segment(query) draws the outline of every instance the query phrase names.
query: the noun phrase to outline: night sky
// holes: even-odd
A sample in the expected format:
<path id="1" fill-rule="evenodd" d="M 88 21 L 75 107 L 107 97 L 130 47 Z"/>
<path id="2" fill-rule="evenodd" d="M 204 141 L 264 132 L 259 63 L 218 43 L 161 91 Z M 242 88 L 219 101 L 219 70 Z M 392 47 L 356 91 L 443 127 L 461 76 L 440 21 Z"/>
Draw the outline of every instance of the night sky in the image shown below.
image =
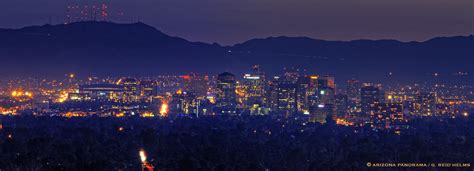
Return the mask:
<path id="1" fill-rule="evenodd" d="M 116 0 L 109 1 L 109 13 L 113 14 L 123 12 L 124 16 L 112 20 L 118 22 L 129 22 L 138 18 L 143 22 L 151 25 L 170 35 L 182 37 L 192 41 L 215 42 L 226 45 L 238 43 L 252 38 L 283 35 L 292 36 L 308 36 L 313 38 L 333 40 L 372 39 L 396 39 L 404 41 L 421 41 L 437 36 L 465 35 L 474 33 L 474 1 L 470 0 Z M 73 0 L 0 0 L 0 28 L 16 28 L 47 23 L 50 15 L 53 23 L 60 23 L 64 21 L 67 3 L 73 2 Z"/>

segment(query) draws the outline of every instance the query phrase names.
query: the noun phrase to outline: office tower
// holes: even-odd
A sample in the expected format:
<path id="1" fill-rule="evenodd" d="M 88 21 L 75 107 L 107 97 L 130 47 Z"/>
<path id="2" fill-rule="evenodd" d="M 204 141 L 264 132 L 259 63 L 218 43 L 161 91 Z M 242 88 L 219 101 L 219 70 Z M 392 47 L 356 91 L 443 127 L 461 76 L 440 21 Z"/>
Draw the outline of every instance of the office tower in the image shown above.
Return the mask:
<path id="1" fill-rule="evenodd" d="M 384 116 L 388 118 L 393 122 L 401 121 L 404 119 L 403 110 L 403 104 L 401 103 L 386 103 L 385 106 L 384 112 L 385 112 Z"/>
<path id="2" fill-rule="evenodd" d="M 237 113 L 236 110 L 237 103 L 236 94 L 236 84 L 235 75 L 231 73 L 227 72 L 218 75 L 216 85 L 217 92 L 216 97 L 216 112 L 219 114 L 225 114 L 234 115 Z"/>
<path id="3" fill-rule="evenodd" d="M 179 114 L 183 114 L 187 115 L 192 114 L 199 114 L 200 104 L 200 102 L 193 93 L 188 92 L 180 90 L 178 90 L 173 96 L 170 106 L 171 113 L 179 115 Z"/>
<path id="4" fill-rule="evenodd" d="M 309 77 L 304 76 L 300 76 L 302 77 L 299 77 L 296 84 L 297 86 L 297 92 L 296 90 L 297 98 L 297 109 L 298 113 L 308 113 L 309 109 L 309 100 L 311 92 L 310 91 L 310 86 L 311 82 Z"/>
<path id="5" fill-rule="evenodd" d="M 318 122 L 322 124 L 324 124 L 327 122 L 327 118 L 330 117 L 332 119 L 334 114 L 333 109 L 334 109 L 333 105 L 329 105 L 319 104 L 320 105 L 312 106 L 311 106 L 309 110 L 310 114 L 309 119 L 310 122 Z"/>
<path id="6" fill-rule="evenodd" d="M 314 96 L 316 97 L 315 103 L 312 102 L 309 109 L 310 109 L 309 114 L 310 112 L 310 121 L 313 122 L 326 123 L 328 117 L 335 120 L 336 119 L 335 110 L 335 86 L 334 77 L 324 76 L 316 78 L 315 80 L 317 81 L 316 92 Z"/>
<path id="7" fill-rule="evenodd" d="M 266 108 L 266 93 L 265 89 L 266 83 L 265 76 L 261 69 L 259 65 L 256 65 L 252 66 L 252 72 L 244 75 L 244 85 L 246 93 L 245 94 L 245 102 L 249 110 L 251 115 L 256 115 L 254 114 L 260 115 L 266 113 L 268 113 Z"/>
<path id="8" fill-rule="evenodd" d="M 183 91 L 185 91 L 193 94 L 199 97 L 203 97 L 207 95 L 207 92 L 209 88 L 209 80 L 208 76 L 201 75 L 194 73 L 190 73 L 190 74 L 182 76 L 180 77 L 183 79 L 184 85 Z"/>
<path id="9" fill-rule="evenodd" d="M 376 112 L 379 104 L 380 102 L 380 93 L 379 88 L 378 88 L 374 86 L 365 86 L 361 88 L 361 102 L 362 116 L 363 118 L 367 118 L 371 116 L 375 115 Z"/>
<path id="10" fill-rule="evenodd" d="M 334 90 L 336 89 L 335 80 L 335 78 L 333 77 L 327 76 L 323 76 L 318 78 L 318 87 L 325 88 L 330 88 Z"/>
<path id="11" fill-rule="evenodd" d="M 282 81 L 278 81 L 277 90 L 276 88 L 277 96 L 277 110 L 279 114 L 282 114 L 287 117 L 296 113 L 297 112 L 296 95 L 296 84 L 286 80 L 280 80 Z"/>
<path id="12" fill-rule="evenodd" d="M 335 81 L 334 77 L 324 76 L 318 79 L 318 89 L 319 95 L 318 93 L 319 99 L 319 104 L 327 105 L 328 104 L 334 105 L 335 103 Z"/>
<path id="13" fill-rule="evenodd" d="M 347 92 L 348 100 L 351 106 L 356 106 L 354 105 L 360 102 L 360 89 L 362 85 L 361 84 L 358 80 L 352 79 L 347 81 Z"/>
<path id="14" fill-rule="evenodd" d="M 336 110 L 335 115 L 337 118 L 346 118 L 346 117 L 348 113 L 348 96 L 344 94 L 337 94 L 335 97 L 335 106 Z"/>
<path id="15" fill-rule="evenodd" d="M 266 101 L 267 107 L 268 107 L 273 111 L 278 111 L 278 81 L 279 77 L 275 77 L 270 81 L 269 81 L 265 89 L 266 93 Z"/>
<path id="16" fill-rule="evenodd" d="M 139 85 L 140 83 L 137 79 L 131 78 L 121 78 L 123 79 L 119 79 L 116 84 L 118 85 L 122 85 L 124 88 L 124 95 L 123 97 L 125 102 L 135 103 L 140 101 L 140 89 Z"/>
<path id="17" fill-rule="evenodd" d="M 318 76 L 314 75 L 312 76 L 303 76 L 299 77 L 297 83 L 297 104 L 298 112 L 301 113 L 305 114 L 309 114 L 309 110 L 310 106 L 313 106 L 318 105 L 318 96 L 317 92 L 318 80 Z"/>
<path id="18" fill-rule="evenodd" d="M 101 101 L 120 102 L 126 102 L 127 99 L 125 87 L 123 85 L 109 84 L 93 84 L 89 85 L 81 85 L 79 88 L 79 92 L 77 93 L 73 93 L 69 94 L 69 99 L 76 101 L 98 101 L 103 102 Z"/>
<path id="19" fill-rule="evenodd" d="M 434 94 L 433 93 L 425 92 L 421 92 L 417 94 L 416 97 L 414 105 L 415 114 L 425 116 L 432 116 L 436 114 L 436 98 Z"/>
<path id="20" fill-rule="evenodd" d="M 144 80 L 140 81 L 140 95 L 142 100 L 146 102 L 152 102 L 152 97 L 156 95 L 157 93 L 157 85 L 156 81 L 148 80 Z"/>

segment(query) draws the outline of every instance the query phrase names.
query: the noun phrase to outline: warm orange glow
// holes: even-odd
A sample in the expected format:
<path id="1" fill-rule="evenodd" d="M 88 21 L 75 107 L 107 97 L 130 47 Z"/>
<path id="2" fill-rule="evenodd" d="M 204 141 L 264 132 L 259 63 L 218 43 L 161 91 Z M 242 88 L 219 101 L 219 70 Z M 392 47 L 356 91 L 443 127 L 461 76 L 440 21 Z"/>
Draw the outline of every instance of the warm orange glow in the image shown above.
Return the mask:
<path id="1" fill-rule="evenodd" d="M 216 100 L 214 96 L 210 96 L 209 98 L 208 96 L 209 101 L 211 104 L 215 104 L 216 102 Z"/>
<path id="2" fill-rule="evenodd" d="M 125 113 L 123 112 L 121 112 L 115 115 L 117 117 L 124 117 L 125 115 Z"/>
<path id="3" fill-rule="evenodd" d="M 245 89 L 242 87 L 238 87 L 235 91 L 238 96 L 241 97 L 245 97 L 246 93 Z"/>
<path id="4" fill-rule="evenodd" d="M 0 107 L 0 114 L 5 115 L 16 115 L 17 111 L 17 108 L 19 107 L 6 108 Z"/>
<path id="5" fill-rule="evenodd" d="M 63 103 L 67 100 L 68 96 L 68 92 L 64 91 L 61 91 L 57 100 L 56 101 L 60 103 Z"/>
<path id="6" fill-rule="evenodd" d="M 66 112 L 64 115 L 64 116 L 69 118 L 74 117 L 85 117 L 86 115 L 86 113 L 84 112 L 77 111 L 73 112 Z"/>
<path id="7" fill-rule="evenodd" d="M 12 96 L 10 97 L 18 98 L 25 97 L 29 98 L 33 97 L 33 93 L 29 92 L 28 91 L 24 92 L 21 90 L 16 90 L 12 91 L 10 95 Z"/>
<path id="8" fill-rule="evenodd" d="M 168 113 L 168 106 L 167 102 L 163 101 L 160 109 L 160 114 L 162 117 L 166 117 Z"/>
<path id="9" fill-rule="evenodd" d="M 339 125 L 351 126 L 355 124 L 352 122 L 347 121 L 346 119 L 338 118 L 336 120 L 336 124 Z"/>
<path id="10" fill-rule="evenodd" d="M 176 94 L 180 95 L 184 92 L 180 89 L 178 90 L 177 90 Z"/>
<path id="11" fill-rule="evenodd" d="M 310 76 L 310 80 L 311 79 L 315 80 L 319 78 L 318 76 Z"/>
<path id="12" fill-rule="evenodd" d="M 12 91 L 11 95 L 12 97 L 16 97 L 18 93 L 17 91 Z"/>

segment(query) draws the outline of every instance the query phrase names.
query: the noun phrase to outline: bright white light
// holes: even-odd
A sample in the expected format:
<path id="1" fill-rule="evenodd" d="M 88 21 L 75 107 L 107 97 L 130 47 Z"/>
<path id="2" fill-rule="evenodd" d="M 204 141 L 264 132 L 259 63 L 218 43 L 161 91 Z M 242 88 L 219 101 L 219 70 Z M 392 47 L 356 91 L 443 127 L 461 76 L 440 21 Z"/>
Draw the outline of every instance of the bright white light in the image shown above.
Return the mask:
<path id="1" fill-rule="evenodd" d="M 146 161 L 146 155 L 144 150 L 140 150 L 139 153 L 141 161 L 144 162 Z"/>

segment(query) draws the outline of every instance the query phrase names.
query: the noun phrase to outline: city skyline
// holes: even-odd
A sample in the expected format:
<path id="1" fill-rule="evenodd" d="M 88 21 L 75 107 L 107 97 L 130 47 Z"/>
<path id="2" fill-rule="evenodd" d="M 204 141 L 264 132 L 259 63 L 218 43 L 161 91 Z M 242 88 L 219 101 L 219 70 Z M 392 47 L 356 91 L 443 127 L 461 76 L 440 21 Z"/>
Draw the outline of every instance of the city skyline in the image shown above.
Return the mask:
<path id="1" fill-rule="evenodd" d="M 238 0 L 0 0 L 0 118 L 0 170 L 207 170 L 211 171 L 226 170 L 272 171 L 365 170 L 472 169 L 474 165 L 474 38 L 472 0 Z"/>

